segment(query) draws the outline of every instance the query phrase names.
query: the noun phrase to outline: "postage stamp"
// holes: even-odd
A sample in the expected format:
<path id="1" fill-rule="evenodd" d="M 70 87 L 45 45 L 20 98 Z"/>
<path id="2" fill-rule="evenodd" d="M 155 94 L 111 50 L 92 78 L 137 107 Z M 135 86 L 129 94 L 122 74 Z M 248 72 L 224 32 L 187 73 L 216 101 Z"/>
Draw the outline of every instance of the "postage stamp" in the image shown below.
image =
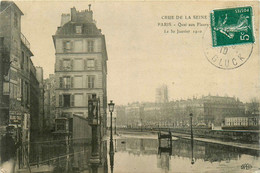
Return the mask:
<path id="1" fill-rule="evenodd" d="M 252 7 L 248 6 L 246 7 L 230 8 L 213 10 L 210 15 L 211 19 L 212 44 L 214 46 L 212 47 L 231 45 L 243 44 L 248 43 L 254 43 L 255 39 L 254 38 L 253 32 L 252 17 L 253 13 L 252 11 Z"/>

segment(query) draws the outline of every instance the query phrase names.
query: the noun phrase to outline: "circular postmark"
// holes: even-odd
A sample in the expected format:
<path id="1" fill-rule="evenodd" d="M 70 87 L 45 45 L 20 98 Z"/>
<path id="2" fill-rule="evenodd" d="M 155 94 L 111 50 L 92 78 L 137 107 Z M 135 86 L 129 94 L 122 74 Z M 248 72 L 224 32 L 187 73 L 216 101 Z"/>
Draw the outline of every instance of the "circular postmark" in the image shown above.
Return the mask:
<path id="1" fill-rule="evenodd" d="M 210 27 L 208 27 L 205 32 L 203 36 L 203 45 L 204 53 L 208 61 L 213 65 L 218 68 L 226 70 L 229 70 L 237 68 L 241 66 L 248 60 L 252 53 L 253 49 L 253 44 L 245 44 L 233 45 L 225 46 L 213 47 L 212 44 L 212 37 Z"/>

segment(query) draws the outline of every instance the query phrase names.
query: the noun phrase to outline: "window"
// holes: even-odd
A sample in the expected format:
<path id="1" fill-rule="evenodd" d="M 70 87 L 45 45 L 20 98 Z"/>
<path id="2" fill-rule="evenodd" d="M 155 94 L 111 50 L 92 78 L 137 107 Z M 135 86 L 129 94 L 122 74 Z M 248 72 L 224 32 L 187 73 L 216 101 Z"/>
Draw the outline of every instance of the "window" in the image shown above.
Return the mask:
<path id="1" fill-rule="evenodd" d="M 62 130 L 62 131 L 66 130 L 66 120 L 56 120 L 56 129 L 57 131 Z"/>
<path id="2" fill-rule="evenodd" d="M 27 94 L 27 102 L 26 103 L 28 107 L 30 103 L 30 87 L 28 83 L 26 81 Z"/>
<path id="3" fill-rule="evenodd" d="M 30 60 L 29 56 L 26 57 L 27 61 L 27 71 L 29 71 L 30 64 Z"/>
<path id="4" fill-rule="evenodd" d="M 95 95 L 97 94 L 92 93 L 88 93 L 87 96 L 87 107 L 88 105 L 88 101 L 97 96 Z"/>
<path id="5" fill-rule="evenodd" d="M 78 40 L 74 42 L 74 51 L 77 52 L 82 52 L 83 50 L 83 44 L 82 40 Z"/>
<path id="6" fill-rule="evenodd" d="M 83 59 L 75 59 L 74 62 L 74 70 L 79 70 L 80 71 L 84 69 L 84 66 Z"/>
<path id="7" fill-rule="evenodd" d="M 70 76 L 66 76 L 64 77 L 60 77 L 60 88 L 67 88 L 65 89 L 71 88 L 71 82 L 72 84 Z"/>
<path id="8" fill-rule="evenodd" d="M 59 95 L 59 106 L 62 107 L 70 107 L 74 106 L 74 95 L 70 94 L 63 94 Z"/>
<path id="9" fill-rule="evenodd" d="M 95 66 L 95 62 L 94 59 L 88 59 L 87 62 L 87 70 L 94 70 Z"/>
<path id="10" fill-rule="evenodd" d="M 83 80 L 82 76 L 75 76 L 74 79 L 74 88 L 83 88 Z"/>
<path id="11" fill-rule="evenodd" d="M 24 60 L 25 56 L 23 51 L 22 51 L 21 64 L 21 69 L 24 69 Z"/>
<path id="12" fill-rule="evenodd" d="M 62 64 L 63 70 L 71 70 L 72 69 L 71 60 L 69 59 L 64 59 Z"/>
<path id="13" fill-rule="evenodd" d="M 70 100 L 71 95 L 67 94 L 64 94 L 63 97 L 63 106 L 66 107 L 70 107 L 71 103 L 71 98 Z"/>
<path id="14" fill-rule="evenodd" d="M 88 77 L 88 88 L 94 88 L 95 76 L 91 76 L 93 75 L 89 76 Z"/>
<path id="15" fill-rule="evenodd" d="M 64 41 L 63 44 L 63 48 L 64 52 L 69 52 L 72 48 L 72 43 L 69 41 Z"/>
<path id="16" fill-rule="evenodd" d="M 83 106 L 83 94 L 76 94 L 74 95 L 75 101 L 75 106 Z"/>
<path id="17" fill-rule="evenodd" d="M 81 34 L 82 32 L 82 26 L 78 26 L 74 27 L 76 28 L 76 34 Z"/>
<path id="18" fill-rule="evenodd" d="M 95 41 L 92 40 L 88 41 L 88 52 L 94 52 L 94 42 Z"/>

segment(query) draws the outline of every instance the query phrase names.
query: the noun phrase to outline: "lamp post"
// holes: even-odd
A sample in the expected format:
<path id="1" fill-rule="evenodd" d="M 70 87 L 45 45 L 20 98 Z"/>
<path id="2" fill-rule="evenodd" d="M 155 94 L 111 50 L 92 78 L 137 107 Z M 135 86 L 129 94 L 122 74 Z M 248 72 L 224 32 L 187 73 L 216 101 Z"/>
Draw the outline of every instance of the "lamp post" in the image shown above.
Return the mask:
<path id="1" fill-rule="evenodd" d="M 99 119 L 98 121 L 99 115 L 99 104 L 100 104 L 98 99 L 97 99 L 95 94 L 93 94 L 91 99 L 88 102 L 88 107 L 89 123 L 90 127 L 91 125 L 92 131 L 92 140 L 91 155 L 90 162 L 93 172 L 96 172 L 93 170 L 96 170 L 98 165 L 100 162 L 100 157 L 98 149 L 99 144 L 98 139 L 98 128 L 100 128 Z"/>
<path id="2" fill-rule="evenodd" d="M 190 118 L 191 134 L 191 147 L 192 153 L 191 164 L 194 164 L 193 153 L 193 134 L 192 121 L 193 114 L 191 112 L 190 115 L 189 114 Z"/>
<path id="3" fill-rule="evenodd" d="M 111 100 L 109 104 L 108 103 L 109 109 L 109 111 L 111 116 L 111 120 L 110 123 L 111 121 L 110 128 L 110 153 L 114 152 L 113 151 L 113 140 L 112 125 L 112 113 L 114 109 L 114 105 L 115 105 L 112 100 Z"/>

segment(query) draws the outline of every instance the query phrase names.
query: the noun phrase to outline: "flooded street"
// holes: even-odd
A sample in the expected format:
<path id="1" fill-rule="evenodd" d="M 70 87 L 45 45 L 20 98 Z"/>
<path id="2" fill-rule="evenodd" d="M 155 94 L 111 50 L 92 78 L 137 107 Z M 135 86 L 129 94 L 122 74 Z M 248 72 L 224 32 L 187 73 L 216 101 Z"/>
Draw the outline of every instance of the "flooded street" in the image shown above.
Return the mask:
<path id="1" fill-rule="evenodd" d="M 177 172 L 217 172 L 215 173 L 224 172 L 253 172 L 259 170 L 260 167 L 259 156 L 257 152 L 220 145 L 194 141 L 193 156 L 195 162 L 191 165 L 192 153 L 190 140 L 179 139 L 175 138 L 173 140 L 172 150 L 164 152 L 160 152 L 158 148 L 158 141 L 157 136 L 145 136 L 145 138 L 141 138 L 138 136 L 126 135 L 116 140 L 116 147 L 114 169 L 113 173 L 129 172 L 127 173 L 136 172 L 149 173 L 154 172 L 158 173 Z M 243 168 L 243 164 L 251 165 L 250 171 Z"/>
<path id="2" fill-rule="evenodd" d="M 209 143 L 194 141 L 193 151 L 191 148 L 191 140 L 173 138 L 172 144 L 172 148 L 167 148 L 167 141 L 162 141 L 160 148 L 159 143 L 156 135 L 149 134 L 145 135 L 125 134 L 115 135 L 113 141 L 114 151 L 114 155 L 110 157 L 109 150 L 110 145 L 108 137 L 102 141 L 99 149 L 101 154 L 100 158 L 101 162 L 96 170 L 90 162 L 91 154 L 91 147 L 90 143 L 71 145 L 67 146 L 58 144 L 54 145 L 38 145 L 35 151 L 40 158 L 34 158 L 34 162 L 38 159 L 40 164 L 45 165 L 50 165 L 52 172 L 65 172 L 90 173 L 94 172 L 103 173 L 131 173 L 135 172 L 148 173 L 188 172 L 214 172 L 218 173 L 223 172 L 260 172 L 260 159 L 259 155 L 256 151 Z M 192 159 L 195 162 L 192 164 Z"/>

